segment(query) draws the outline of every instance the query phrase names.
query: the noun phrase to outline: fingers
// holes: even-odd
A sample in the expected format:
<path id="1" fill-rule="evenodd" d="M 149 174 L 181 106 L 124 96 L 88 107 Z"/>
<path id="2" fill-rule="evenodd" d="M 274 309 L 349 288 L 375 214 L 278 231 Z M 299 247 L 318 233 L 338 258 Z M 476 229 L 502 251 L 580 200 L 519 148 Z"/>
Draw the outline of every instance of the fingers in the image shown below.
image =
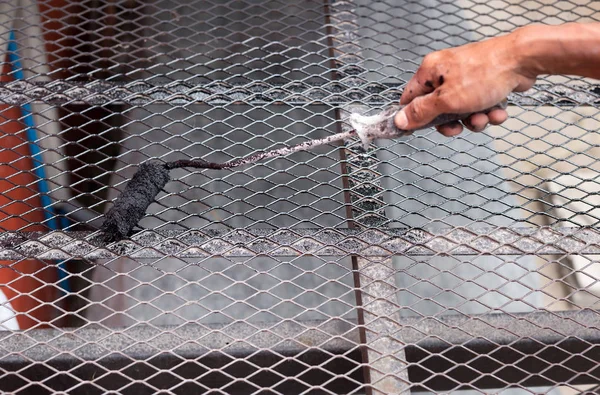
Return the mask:
<path id="1" fill-rule="evenodd" d="M 438 73 L 438 64 L 437 59 L 440 55 L 437 53 L 432 53 L 425 57 L 421 65 L 415 74 L 407 84 L 400 99 L 400 104 L 406 105 L 416 98 L 432 92 L 444 83 L 444 76 Z"/>
<path id="2" fill-rule="evenodd" d="M 476 113 L 463 120 L 464 126 L 471 131 L 476 132 L 480 132 L 484 130 L 487 126 L 489 122 L 488 114 L 483 113 Z"/>
<path id="3" fill-rule="evenodd" d="M 495 125 L 499 125 L 506 121 L 508 118 L 508 114 L 506 110 L 502 109 L 496 109 L 489 112 L 488 116 L 490 124 Z"/>
<path id="4" fill-rule="evenodd" d="M 407 84 L 403 92 L 399 103 L 404 105 L 409 103 L 417 97 L 425 95 L 432 92 L 435 88 L 433 84 L 433 80 L 428 78 L 424 76 L 425 72 L 421 72 L 420 69 Z"/>
<path id="5" fill-rule="evenodd" d="M 489 122 L 489 119 L 487 115 L 483 113 L 479 113 L 471 116 L 463 120 L 462 123 L 458 122 L 453 122 L 442 125 L 436 126 L 436 129 L 443 135 L 447 137 L 452 137 L 460 134 L 463 130 L 463 124 L 469 130 L 473 132 L 480 132 L 484 130 L 487 126 Z"/>
<path id="6" fill-rule="evenodd" d="M 482 132 L 489 124 L 496 125 L 501 125 L 508 117 L 508 113 L 502 109 L 496 109 L 487 114 L 482 113 L 474 114 L 463 121 L 464 126 L 468 129 L 474 132 Z M 460 134 L 463 130 L 463 125 L 459 122 L 454 122 L 438 126 L 436 128 L 441 134 L 447 137 L 452 137 Z"/>
<path id="7" fill-rule="evenodd" d="M 414 130 L 426 125 L 430 122 L 437 116 L 443 113 L 444 109 L 439 99 L 439 95 L 436 93 L 432 93 L 417 97 L 396 114 L 394 120 L 397 128 L 403 130 Z"/>
<path id="8" fill-rule="evenodd" d="M 497 109 L 490 111 L 488 114 L 480 113 L 473 114 L 473 115 L 462 121 L 466 128 L 474 132 L 480 132 L 484 130 L 489 124 L 495 125 L 499 125 L 503 123 L 508 118 L 508 114 L 505 110 L 501 109 Z"/>
<path id="9" fill-rule="evenodd" d="M 396 127 L 402 130 L 414 130 L 430 122 L 442 112 L 437 109 L 436 94 L 428 94 L 416 98 L 399 112 L 394 119 Z M 476 132 L 481 132 L 490 124 L 495 125 L 499 125 L 506 121 L 508 117 L 508 113 L 502 109 L 495 109 L 487 114 L 483 113 L 477 113 L 470 116 L 462 121 L 465 127 L 471 131 Z M 462 126 L 458 123 L 450 123 L 437 127 L 437 130 L 445 136 L 454 136 L 462 133 Z"/>
<path id="10" fill-rule="evenodd" d="M 489 80 L 490 72 L 486 69 L 487 63 L 480 64 L 465 60 L 474 58 L 464 54 L 476 53 L 484 43 L 435 52 L 426 56 L 415 74 L 407 84 L 400 99 L 400 104 L 406 106 L 395 116 L 394 121 L 397 128 L 407 131 L 413 131 L 422 127 L 434 120 L 437 116 L 445 113 L 456 114 L 463 114 L 481 110 L 489 103 L 494 103 L 498 95 L 506 96 L 505 89 L 491 89 L 489 85 L 493 83 L 501 85 L 501 81 Z M 488 113 L 476 113 L 461 122 L 468 129 L 474 132 L 484 131 L 488 124 L 498 125 L 506 121 L 508 114 L 503 110 L 495 110 Z M 443 134 L 447 136 L 454 136 L 462 132 L 463 126 L 459 123 L 452 123 L 436 128 Z M 467 95 L 467 86 L 471 91 L 473 86 L 477 88 L 475 92 Z M 481 79 L 489 83 L 487 87 L 480 83 Z M 506 86 L 509 91 L 515 87 Z"/>
<path id="11" fill-rule="evenodd" d="M 459 122 L 452 122 L 447 124 L 436 126 L 436 129 L 443 135 L 447 137 L 451 137 L 455 136 L 459 134 L 463 131 L 463 127 L 461 123 Z"/>

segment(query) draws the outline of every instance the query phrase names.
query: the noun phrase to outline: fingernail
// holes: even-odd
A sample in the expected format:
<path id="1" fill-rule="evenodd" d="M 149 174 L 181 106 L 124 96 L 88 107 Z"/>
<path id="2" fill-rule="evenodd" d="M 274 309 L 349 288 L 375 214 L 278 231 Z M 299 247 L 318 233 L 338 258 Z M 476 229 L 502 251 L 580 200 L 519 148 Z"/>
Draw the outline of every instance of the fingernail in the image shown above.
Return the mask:
<path id="1" fill-rule="evenodd" d="M 394 122 L 397 128 L 405 131 L 408 125 L 408 120 L 406 115 L 404 111 L 402 110 L 395 115 Z"/>

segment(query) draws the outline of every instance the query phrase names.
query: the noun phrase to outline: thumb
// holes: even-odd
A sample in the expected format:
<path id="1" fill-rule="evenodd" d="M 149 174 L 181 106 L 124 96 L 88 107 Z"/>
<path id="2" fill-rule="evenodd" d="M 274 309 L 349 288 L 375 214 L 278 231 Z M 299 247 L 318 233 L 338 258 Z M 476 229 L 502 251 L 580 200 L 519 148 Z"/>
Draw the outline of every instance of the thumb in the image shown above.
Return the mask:
<path id="1" fill-rule="evenodd" d="M 435 92 L 414 98 L 411 102 L 395 115 L 394 122 L 397 128 L 403 130 L 415 130 L 429 123 L 441 113 L 439 110 Z"/>

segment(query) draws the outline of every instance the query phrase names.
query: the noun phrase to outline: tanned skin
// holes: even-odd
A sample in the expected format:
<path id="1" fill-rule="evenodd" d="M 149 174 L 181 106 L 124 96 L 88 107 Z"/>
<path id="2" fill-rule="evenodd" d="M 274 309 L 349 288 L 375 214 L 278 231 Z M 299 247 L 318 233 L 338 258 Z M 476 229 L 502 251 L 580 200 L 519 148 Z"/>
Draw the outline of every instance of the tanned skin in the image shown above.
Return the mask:
<path id="1" fill-rule="evenodd" d="M 476 113 L 464 121 L 438 126 L 437 130 L 446 136 L 460 135 L 464 126 L 471 131 L 480 132 L 489 124 L 499 125 L 509 117 L 505 110 L 495 110 L 486 115 L 478 112 L 494 105 L 504 99 L 511 92 L 521 92 L 531 88 L 539 75 L 572 75 L 600 79 L 600 23 L 567 23 L 562 25 L 532 25 L 516 29 L 509 34 L 462 46 L 434 52 L 426 56 L 415 75 L 408 83 L 401 97 L 401 104 L 408 104 L 395 118 L 396 126 L 401 129 L 411 130 L 427 123 L 442 113 Z"/>

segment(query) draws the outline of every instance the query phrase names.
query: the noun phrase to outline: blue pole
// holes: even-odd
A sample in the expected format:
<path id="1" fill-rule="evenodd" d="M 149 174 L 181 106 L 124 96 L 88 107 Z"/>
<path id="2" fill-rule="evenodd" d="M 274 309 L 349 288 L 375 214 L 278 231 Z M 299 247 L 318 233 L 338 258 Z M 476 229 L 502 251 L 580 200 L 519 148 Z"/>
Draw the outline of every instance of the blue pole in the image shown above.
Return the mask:
<path id="1" fill-rule="evenodd" d="M 52 200 L 48 194 L 49 189 L 45 172 L 43 159 L 40 147 L 37 144 L 37 135 L 31 107 L 30 103 L 25 103 L 21 107 L 27 140 L 33 163 L 33 170 L 38 179 L 37 185 L 45 219 L 49 228 L 54 230 L 59 229 L 57 222 L 54 208 L 52 206 Z M 10 31 L 9 35 L 8 52 L 9 61 L 11 64 L 15 80 L 25 81 L 23 70 L 19 56 L 14 31 Z M 68 282 L 66 278 L 68 274 L 64 267 L 64 263 L 60 262 L 58 266 L 59 284 L 65 292 L 70 292 Z"/>

